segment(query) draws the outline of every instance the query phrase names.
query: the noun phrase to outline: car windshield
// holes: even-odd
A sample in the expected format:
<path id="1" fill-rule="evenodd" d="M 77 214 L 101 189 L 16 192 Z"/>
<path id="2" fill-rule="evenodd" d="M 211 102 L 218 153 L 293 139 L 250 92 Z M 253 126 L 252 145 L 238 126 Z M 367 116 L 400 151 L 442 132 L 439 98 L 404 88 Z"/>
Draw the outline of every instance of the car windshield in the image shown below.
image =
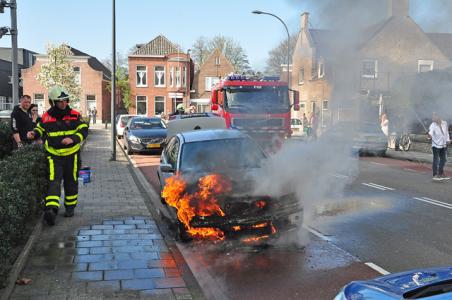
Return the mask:
<path id="1" fill-rule="evenodd" d="M 253 87 L 243 86 L 230 86 L 226 88 L 225 99 L 225 109 L 234 112 L 240 112 L 247 111 L 259 113 L 266 113 L 270 112 L 275 113 L 282 113 L 289 110 L 289 106 L 288 91 L 287 87 L 279 86 L 259 86 Z"/>
<path id="2" fill-rule="evenodd" d="M 213 140 L 187 143 L 183 145 L 180 167 L 181 171 L 199 171 L 204 172 L 221 171 L 227 169 L 241 169 L 258 168 L 262 160 L 265 159 L 265 155 L 257 144 L 252 140 L 248 138 L 231 139 Z"/>
<path id="3" fill-rule="evenodd" d="M 131 121 L 130 129 L 161 129 L 165 128 L 165 126 L 161 120 L 160 118 L 136 118 Z"/>

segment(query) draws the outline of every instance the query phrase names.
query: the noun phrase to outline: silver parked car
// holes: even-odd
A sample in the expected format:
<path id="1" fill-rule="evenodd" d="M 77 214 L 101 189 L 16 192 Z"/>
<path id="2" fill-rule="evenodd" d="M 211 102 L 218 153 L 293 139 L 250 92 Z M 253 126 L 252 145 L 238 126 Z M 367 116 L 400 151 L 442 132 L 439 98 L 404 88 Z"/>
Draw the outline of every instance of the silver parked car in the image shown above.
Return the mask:
<path id="1" fill-rule="evenodd" d="M 237 130 L 218 129 L 214 130 L 198 130 L 178 133 L 170 138 L 161 156 L 161 162 L 157 172 L 162 191 L 173 176 L 182 176 L 186 182 L 186 189 L 183 193 L 194 193 L 201 179 L 210 174 L 219 174 L 227 179 L 230 183 L 230 190 L 226 193 L 219 195 L 215 198 L 223 214 L 194 215 L 186 225 L 178 217 L 174 204 L 167 206 L 170 212 L 172 220 L 176 222 L 181 240 L 186 241 L 190 239 L 189 230 L 195 228 L 214 228 L 214 230 L 221 230 L 225 237 L 240 238 L 246 235 L 255 235 L 269 237 L 278 236 L 277 232 L 295 228 L 301 226 L 302 218 L 302 210 L 293 194 L 289 194 L 279 197 L 273 197 L 253 194 L 253 176 L 267 157 L 265 153 L 256 142 L 247 135 Z M 168 204 L 164 194 L 161 202 Z M 193 201 L 199 200 L 194 196 Z"/>

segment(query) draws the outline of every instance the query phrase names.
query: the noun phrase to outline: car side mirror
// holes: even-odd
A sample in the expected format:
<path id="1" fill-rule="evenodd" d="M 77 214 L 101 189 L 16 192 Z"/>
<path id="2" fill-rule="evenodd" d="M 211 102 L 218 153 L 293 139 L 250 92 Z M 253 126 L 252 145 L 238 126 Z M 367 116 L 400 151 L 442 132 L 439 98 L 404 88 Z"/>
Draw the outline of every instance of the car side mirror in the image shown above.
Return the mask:
<path id="1" fill-rule="evenodd" d="M 174 172 L 174 170 L 171 164 L 161 164 L 160 167 L 161 172 L 166 173 Z"/>
<path id="2" fill-rule="evenodd" d="M 212 112 L 213 111 L 217 111 L 219 109 L 219 105 L 217 104 L 212 104 L 211 107 Z"/>

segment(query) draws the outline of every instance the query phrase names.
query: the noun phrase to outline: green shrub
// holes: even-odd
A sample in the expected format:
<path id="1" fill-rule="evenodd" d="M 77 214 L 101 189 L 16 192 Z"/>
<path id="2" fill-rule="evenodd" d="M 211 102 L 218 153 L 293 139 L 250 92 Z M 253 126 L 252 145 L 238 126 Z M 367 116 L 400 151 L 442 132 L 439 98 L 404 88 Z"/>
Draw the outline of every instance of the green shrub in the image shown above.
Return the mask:
<path id="1" fill-rule="evenodd" d="M 0 122 L 0 159 L 2 159 L 8 155 L 10 155 L 12 151 L 13 147 L 12 132 L 9 123 L 4 122 Z"/>
<path id="2" fill-rule="evenodd" d="M 0 161 L 0 265 L 0 288 L 7 277 L 11 265 L 14 261 L 15 257 L 10 257 L 11 249 L 16 246 L 27 237 L 26 231 L 27 223 L 38 211 L 42 209 L 42 204 L 47 188 L 47 166 L 45 153 L 41 147 L 34 145 L 28 145 L 16 151 L 13 151 L 11 155 Z"/>

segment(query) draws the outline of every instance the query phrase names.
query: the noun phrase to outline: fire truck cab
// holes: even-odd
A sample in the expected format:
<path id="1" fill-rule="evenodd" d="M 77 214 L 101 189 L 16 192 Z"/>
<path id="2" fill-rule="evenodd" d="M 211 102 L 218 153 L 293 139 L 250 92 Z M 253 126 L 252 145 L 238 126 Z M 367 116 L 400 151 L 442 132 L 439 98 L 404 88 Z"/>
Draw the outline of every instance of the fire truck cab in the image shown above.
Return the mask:
<path id="1" fill-rule="evenodd" d="M 279 81 L 279 79 L 275 77 L 252 78 L 241 75 L 229 75 L 212 88 L 211 101 L 211 109 L 213 113 L 225 119 L 227 128 L 231 128 L 241 130 L 248 134 L 258 142 L 264 149 L 274 149 L 279 147 L 283 140 L 291 136 L 291 108 L 298 112 L 299 108 L 299 94 L 297 91 L 289 90 L 286 82 Z M 293 104 L 290 100 L 289 94 L 292 94 Z"/>

